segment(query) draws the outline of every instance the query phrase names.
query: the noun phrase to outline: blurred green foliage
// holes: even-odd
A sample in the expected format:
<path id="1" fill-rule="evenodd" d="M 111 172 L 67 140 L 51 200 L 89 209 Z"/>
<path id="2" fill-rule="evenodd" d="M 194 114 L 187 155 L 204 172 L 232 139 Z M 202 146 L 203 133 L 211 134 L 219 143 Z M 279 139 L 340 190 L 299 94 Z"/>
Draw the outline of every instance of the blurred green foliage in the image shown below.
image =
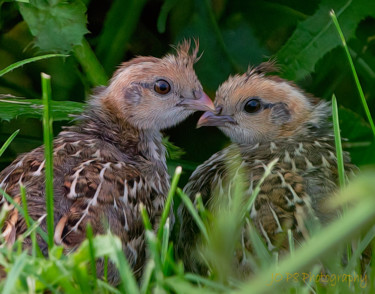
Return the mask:
<path id="1" fill-rule="evenodd" d="M 271 57 L 277 57 L 282 69 L 282 76 L 293 80 L 308 92 L 324 99 L 330 99 L 335 92 L 339 106 L 339 114 L 342 137 L 348 139 L 342 146 L 351 153 L 354 163 L 360 166 L 375 164 L 375 144 L 341 43 L 328 12 L 334 8 L 343 31 L 371 112 L 375 114 L 375 1 L 361 0 L 314 0 L 308 1 L 286 0 L 254 0 L 250 1 L 234 0 L 115 0 L 111 1 L 87 0 L 44 0 L 14 1 L 0 0 L 0 70 L 18 61 L 48 53 L 64 53 L 70 56 L 47 59 L 28 64 L 0 77 L 0 104 L 0 145 L 18 128 L 20 132 L 0 160 L 0 169 L 9 164 L 18 153 L 28 151 L 42 144 L 41 122 L 38 118 L 41 112 L 37 105 L 41 103 L 40 72 L 45 72 L 52 76 L 53 114 L 58 121 L 54 125 L 56 135 L 62 125 L 69 124 L 70 115 L 79 113 L 93 86 L 104 85 L 119 63 L 138 55 L 151 55 L 159 57 L 172 50 L 170 46 L 185 38 L 194 37 L 200 39 L 200 51 L 205 53 L 195 68 L 206 92 L 213 98 L 217 87 L 231 74 L 244 71 L 250 65 L 255 65 Z M 182 157 L 178 160 L 175 155 L 169 162 L 171 170 L 178 163 L 183 163 L 184 171 L 191 171 L 194 167 L 227 144 L 228 140 L 215 128 L 195 129 L 195 124 L 200 114 L 196 114 L 182 124 L 165 132 L 171 142 L 184 149 L 185 153 L 178 151 Z M 22 98 L 19 103 L 2 102 L 11 95 Z"/>

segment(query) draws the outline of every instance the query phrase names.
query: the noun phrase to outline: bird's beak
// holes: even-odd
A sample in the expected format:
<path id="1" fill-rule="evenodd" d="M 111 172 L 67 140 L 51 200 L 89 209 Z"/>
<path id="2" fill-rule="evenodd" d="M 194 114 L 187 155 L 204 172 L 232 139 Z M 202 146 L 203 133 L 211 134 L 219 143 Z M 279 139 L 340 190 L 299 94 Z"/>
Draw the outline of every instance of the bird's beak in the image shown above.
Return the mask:
<path id="1" fill-rule="evenodd" d="M 207 111 L 202 115 L 198 121 L 197 125 L 197 129 L 203 126 L 215 126 L 219 127 L 224 126 L 228 123 L 234 124 L 236 123 L 232 116 L 226 115 L 216 115 L 213 113 L 209 111 Z"/>
<path id="2" fill-rule="evenodd" d="M 184 99 L 177 105 L 182 106 L 184 106 L 186 109 L 196 111 L 215 111 L 215 107 L 212 101 L 209 97 L 208 95 L 203 92 L 202 93 L 198 99 Z"/>

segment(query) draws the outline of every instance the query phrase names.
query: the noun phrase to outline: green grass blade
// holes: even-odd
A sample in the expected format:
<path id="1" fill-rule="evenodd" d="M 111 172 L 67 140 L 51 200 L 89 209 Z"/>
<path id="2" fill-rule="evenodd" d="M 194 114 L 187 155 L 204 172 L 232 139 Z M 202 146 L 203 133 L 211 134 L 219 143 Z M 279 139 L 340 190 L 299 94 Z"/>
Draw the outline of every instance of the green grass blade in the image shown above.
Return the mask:
<path id="1" fill-rule="evenodd" d="M 142 275 L 141 292 L 143 294 L 149 293 L 149 289 L 152 275 L 155 268 L 155 263 L 151 258 L 146 265 L 145 268 L 143 275 Z"/>
<path id="2" fill-rule="evenodd" d="M 163 235 L 164 226 L 169 215 L 171 210 L 171 206 L 173 202 L 173 198 L 176 192 L 177 187 L 182 171 L 181 165 L 180 167 L 179 165 L 176 169 L 172 179 L 171 186 L 169 190 L 164 209 L 161 218 L 158 231 L 157 234 L 158 239 L 161 240 Z"/>
<path id="3" fill-rule="evenodd" d="M 109 284 L 105 282 L 100 280 L 99 278 L 98 281 L 97 279 L 99 289 L 102 289 L 108 291 L 109 293 L 120 294 L 122 293 L 120 291 Z M 98 291 L 98 293 L 103 293 L 102 291 Z M 107 293 L 106 291 L 105 293 Z"/>
<path id="4" fill-rule="evenodd" d="M 46 215 L 47 214 L 44 214 L 36 221 L 32 223 L 30 227 L 21 235 L 23 239 L 27 238 L 28 236 L 33 234 L 39 227 L 42 221 L 45 219 Z M 40 249 L 37 253 L 38 253 L 40 257 L 41 252 Z M 34 247 L 36 248 L 36 252 L 39 248 L 39 247 Z M 20 244 L 21 246 L 23 245 L 21 244 Z"/>
<path id="5" fill-rule="evenodd" d="M 48 55 L 44 55 L 31 58 L 19 61 L 14 63 L 0 71 L 0 77 L 13 70 L 26 64 L 40 60 L 55 57 L 67 57 L 70 55 L 60 54 L 46 54 Z"/>
<path id="6" fill-rule="evenodd" d="M 14 201 L 12 197 L 5 192 L 1 187 L 0 189 L 0 193 L 4 198 L 5 196 L 6 201 L 13 205 L 19 212 L 23 217 L 25 217 L 25 213 L 23 209 L 19 204 Z M 46 233 L 39 227 L 37 227 L 37 231 L 38 233 L 43 239 L 46 243 L 48 241 L 48 237 Z M 35 221 L 30 218 L 30 223 L 32 227 L 35 223 Z"/>
<path id="7" fill-rule="evenodd" d="M 288 237 L 289 249 L 291 256 L 293 256 L 295 249 L 294 243 L 294 239 L 293 234 L 291 229 L 288 229 Z"/>
<path id="8" fill-rule="evenodd" d="M 162 239 L 161 248 L 161 261 L 163 265 L 165 263 L 168 251 L 168 247 L 170 234 L 170 222 L 168 217 L 167 220 L 167 221 L 164 227 Z"/>
<path id="9" fill-rule="evenodd" d="M 27 253 L 26 251 L 24 252 L 18 256 L 12 268 L 8 274 L 5 283 L 4 287 L 2 291 L 2 294 L 14 293 L 14 289 L 20 275 L 21 275 L 22 271 L 26 264 L 28 260 L 27 257 Z"/>
<path id="10" fill-rule="evenodd" d="M 28 209 L 26 195 L 26 190 L 24 186 L 25 185 L 20 184 L 20 191 L 22 204 L 24 212 L 24 218 L 28 229 L 32 228 L 31 227 L 31 219 L 28 213 Z M 41 252 L 36 238 L 36 234 L 35 230 L 32 230 L 31 232 L 32 248 L 32 256 L 35 257 L 38 250 L 39 254 Z"/>
<path id="11" fill-rule="evenodd" d="M 16 136 L 19 132 L 21 130 L 16 130 L 6 141 L 2 146 L 0 149 L 0 158 L 4 152 Z"/>
<path id="12" fill-rule="evenodd" d="M 244 207 L 242 215 L 242 218 L 244 218 L 246 214 L 250 211 L 256 199 L 256 198 L 260 191 L 260 187 L 264 181 L 271 172 L 273 167 L 278 161 L 279 159 L 277 158 L 273 160 L 266 166 L 265 171 L 262 177 L 258 183 L 257 184 L 251 196 L 248 200 L 243 207 Z"/>
<path id="13" fill-rule="evenodd" d="M 152 231 L 152 226 L 147 212 L 145 207 L 142 202 L 139 206 L 139 207 L 141 214 L 144 226 L 146 230 Z"/>
<path id="14" fill-rule="evenodd" d="M 198 294 L 211 294 L 213 293 L 212 289 L 202 288 L 196 286 L 187 281 L 181 277 L 179 277 L 173 276 L 175 277 L 170 277 L 166 279 L 165 278 L 165 283 L 174 291 L 170 291 L 171 293 L 186 294 L 193 294 L 191 293 Z"/>
<path id="15" fill-rule="evenodd" d="M 218 291 L 223 292 L 227 292 L 231 291 L 231 289 L 221 284 L 203 277 L 195 274 L 189 273 L 188 273 L 184 276 L 186 280 L 196 283 L 199 283 L 206 286 Z"/>
<path id="16" fill-rule="evenodd" d="M 372 196 L 375 191 L 375 187 L 373 183 L 373 173 L 367 177 L 366 187 L 363 187 L 359 177 L 344 189 L 338 198 L 349 198 L 357 203 L 356 207 L 352 207 L 350 211 L 323 229 L 317 234 L 311 237 L 303 246 L 296 250 L 293 256 L 283 260 L 277 265 L 273 266 L 258 274 L 252 279 L 245 283 L 239 291 L 233 292 L 238 294 L 253 293 L 271 293 L 277 288 L 283 287 L 287 281 L 284 279 L 279 282 L 272 282 L 273 274 L 278 273 L 285 277 L 287 273 L 294 273 L 304 269 L 308 266 L 316 263 L 323 255 L 333 251 L 339 246 L 362 228 L 369 224 L 373 224 L 375 216 L 375 212 L 373 208 L 375 203 Z M 357 200 L 361 198 L 361 202 Z"/>
<path id="17" fill-rule="evenodd" d="M 44 143 L 45 165 L 45 185 L 47 220 L 48 246 L 50 250 L 53 246 L 54 228 L 54 216 L 53 185 L 53 132 L 52 125 L 53 119 L 51 115 L 50 109 L 51 93 L 51 78 L 49 75 L 42 73 L 41 76 L 42 80 L 43 106 L 44 104 L 43 119 L 43 135 Z"/>
<path id="18" fill-rule="evenodd" d="M 356 84 L 362 103 L 364 109 L 368 120 L 370 124 L 374 136 L 375 138 L 375 126 L 368 106 L 358 77 L 357 73 L 355 69 L 354 64 L 352 59 L 344 36 L 334 11 L 332 10 L 331 9 L 330 15 L 336 28 L 341 40 L 347 56 L 353 75 Z"/>
<path id="19" fill-rule="evenodd" d="M 194 205 L 190 199 L 182 190 L 178 188 L 177 191 L 177 192 L 185 206 L 188 210 L 191 215 L 199 228 L 201 233 L 204 237 L 207 242 L 209 239 L 207 230 L 203 222 L 194 206 Z"/>
<path id="20" fill-rule="evenodd" d="M 370 244 L 375 237 L 375 226 L 373 226 L 366 234 L 364 238 L 359 242 L 358 246 L 353 254 L 352 258 L 351 258 L 346 267 L 346 272 L 350 272 L 354 270 L 356 261 L 358 261 L 362 253 Z"/>
<path id="21" fill-rule="evenodd" d="M 252 246 L 253 246 L 255 254 L 260 260 L 262 266 L 269 266 L 272 262 L 272 257 L 269 251 L 263 241 L 254 227 L 250 221 L 249 218 L 246 218 L 246 222 L 248 227 L 248 230 Z"/>
<path id="22" fill-rule="evenodd" d="M 333 95 L 332 98 L 332 115 L 334 131 L 335 140 L 337 163 L 339 178 L 339 182 L 341 187 L 345 187 L 345 174 L 343 158 L 343 153 L 342 148 L 340 131 L 339 122 L 338 112 L 337 101 L 335 95 Z"/>
<path id="23" fill-rule="evenodd" d="M 161 261 L 160 256 L 160 245 L 159 240 L 156 236 L 153 231 L 147 231 L 145 232 L 146 240 L 148 245 L 148 249 L 150 254 L 150 259 L 154 260 L 155 266 L 155 272 L 154 270 L 156 280 L 158 285 L 162 282 L 163 274 L 163 270 Z"/>
<path id="24" fill-rule="evenodd" d="M 104 281 L 108 281 L 108 256 L 104 256 L 104 264 L 103 275 L 104 277 L 103 276 Z"/>
<path id="25" fill-rule="evenodd" d="M 118 268 L 120 275 L 122 283 L 122 287 L 124 288 L 125 292 L 125 293 L 138 294 L 139 294 L 139 290 L 135 279 L 131 268 L 121 248 L 122 247 L 120 247 L 116 249 L 116 257 L 118 261 Z"/>
<path id="26" fill-rule="evenodd" d="M 93 278 L 94 282 L 94 286 L 96 289 L 97 285 L 97 276 L 96 265 L 95 254 L 95 250 L 93 242 L 93 231 L 91 225 L 89 224 L 86 229 L 86 232 L 89 245 L 89 251 L 91 270 L 92 271 L 91 275 Z"/>

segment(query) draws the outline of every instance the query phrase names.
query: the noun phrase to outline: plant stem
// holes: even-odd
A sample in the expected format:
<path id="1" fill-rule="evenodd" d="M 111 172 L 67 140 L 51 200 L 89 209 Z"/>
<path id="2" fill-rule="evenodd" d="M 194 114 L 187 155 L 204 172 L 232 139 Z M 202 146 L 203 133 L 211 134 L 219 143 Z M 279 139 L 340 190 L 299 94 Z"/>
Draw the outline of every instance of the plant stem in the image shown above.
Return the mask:
<path id="1" fill-rule="evenodd" d="M 44 104 L 43 119 L 43 135 L 44 143 L 45 165 L 45 191 L 47 214 L 47 222 L 48 244 L 49 249 L 51 249 L 53 245 L 54 229 L 54 217 L 53 176 L 53 133 L 52 124 L 53 120 L 51 114 L 50 108 L 51 92 L 51 77 L 43 72 L 41 75 L 42 80 L 43 106 Z"/>

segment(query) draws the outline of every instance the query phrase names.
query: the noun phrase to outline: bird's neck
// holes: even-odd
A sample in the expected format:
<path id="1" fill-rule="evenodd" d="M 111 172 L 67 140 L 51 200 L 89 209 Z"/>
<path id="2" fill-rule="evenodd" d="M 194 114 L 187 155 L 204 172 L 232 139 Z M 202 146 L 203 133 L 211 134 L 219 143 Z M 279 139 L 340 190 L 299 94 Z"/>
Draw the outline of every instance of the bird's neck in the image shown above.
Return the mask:
<path id="1" fill-rule="evenodd" d="M 125 121 L 120 121 L 119 119 L 108 114 L 99 109 L 92 108 L 86 111 L 82 116 L 82 121 L 79 126 L 81 132 L 91 135 L 115 145 L 121 152 L 133 156 L 139 156 L 156 163 L 159 162 L 166 168 L 166 160 L 165 158 L 166 150 L 162 142 L 162 135 L 158 130 L 152 129 L 139 129 Z"/>

